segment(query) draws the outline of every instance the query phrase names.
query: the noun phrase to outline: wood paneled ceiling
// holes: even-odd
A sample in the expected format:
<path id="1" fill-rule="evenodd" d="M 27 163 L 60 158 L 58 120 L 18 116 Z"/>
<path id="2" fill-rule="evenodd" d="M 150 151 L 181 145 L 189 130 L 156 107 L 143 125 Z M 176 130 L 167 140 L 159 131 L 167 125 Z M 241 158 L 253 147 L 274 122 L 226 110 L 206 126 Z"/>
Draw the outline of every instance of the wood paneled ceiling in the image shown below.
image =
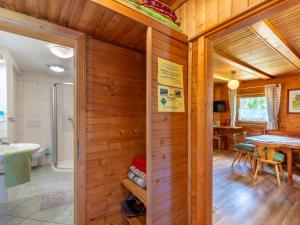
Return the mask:
<path id="1" fill-rule="evenodd" d="M 299 5 L 288 10 L 280 14 L 259 22 L 223 37 L 214 42 L 215 55 L 214 56 L 214 72 L 216 77 L 230 78 L 231 71 L 233 70 L 237 71 L 237 78 L 241 80 L 260 79 L 269 79 L 275 76 L 289 75 L 294 74 L 300 74 L 300 3 Z M 221 79 L 215 79 L 216 82 L 220 82 Z M 221 82 L 226 82 L 226 79 L 225 79 Z"/>
<path id="2" fill-rule="evenodd" d="M 142 51 L 145 51 L 146 35 L 146 26 L 143 25 L 131 19 L 121 15 L 88 0 L 12 0 L 8 1 L 4 0 L 0 0 L 0 6 L 11 10 L 49 21 L 61 25 L 83 32 L 85 32 L 90 35 L 99 40 L 112 43 L 118 45 L 128 47 Z M 121 32 L 123 36 L 119 36 Z"/>
<path id="3" fill-rule="evenodd" d="M 159 0 L 165 4 L 169 5 L 171 8 L 175 10 L 176 9 L 181 5 L 187 1 L 188 0 Z"/>

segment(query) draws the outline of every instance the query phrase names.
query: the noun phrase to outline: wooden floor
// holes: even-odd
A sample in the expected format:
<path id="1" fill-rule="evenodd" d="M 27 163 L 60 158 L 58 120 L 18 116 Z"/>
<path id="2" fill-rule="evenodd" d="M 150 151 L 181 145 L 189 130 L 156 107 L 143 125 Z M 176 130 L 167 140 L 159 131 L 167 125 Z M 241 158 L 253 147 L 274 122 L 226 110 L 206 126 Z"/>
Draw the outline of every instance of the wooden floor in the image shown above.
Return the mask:
<path id="1" fill-rule="evenodd" d="M 300 171 L 295 171 L 294 179 L 295 185 L 290 187 L 287 183 L 287 174 L 285 174 L 285 183 L 279 188 L 276 182 L 276 178 L 271 169 L 266 168 L 266 172 L 264 172 L 259 176 L 257 181 L 253 182 L 249 167 L 249 165 L 237 164 L 231 168 L 234 153 L 228 151 L 214 152 L 214 213 L 213 217 L 214 221 L 214 225 L 300 225 Z"/>

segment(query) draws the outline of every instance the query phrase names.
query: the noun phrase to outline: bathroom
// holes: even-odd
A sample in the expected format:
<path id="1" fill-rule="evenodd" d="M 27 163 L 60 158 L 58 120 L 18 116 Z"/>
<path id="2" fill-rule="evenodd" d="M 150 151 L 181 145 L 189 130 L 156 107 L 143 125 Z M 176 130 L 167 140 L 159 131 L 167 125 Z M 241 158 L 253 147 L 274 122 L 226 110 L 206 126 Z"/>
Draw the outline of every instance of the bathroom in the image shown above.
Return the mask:
<path id="1" fill-rule="evenodd" d="M 74 224 L 74 116 L 74 57 L 73 49 L 47 42 L 6 32 L 0 30 L 0 225 L 37 225 Z"/>

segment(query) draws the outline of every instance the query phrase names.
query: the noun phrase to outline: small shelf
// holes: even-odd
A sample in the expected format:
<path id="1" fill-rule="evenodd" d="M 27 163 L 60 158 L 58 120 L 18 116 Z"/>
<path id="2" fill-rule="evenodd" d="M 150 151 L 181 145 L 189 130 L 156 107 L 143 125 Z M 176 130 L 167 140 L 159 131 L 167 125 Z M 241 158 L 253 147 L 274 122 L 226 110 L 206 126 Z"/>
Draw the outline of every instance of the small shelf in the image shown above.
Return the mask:
<path id="1" fill-rule="evenodd" d="M 130 225 L 145 225 L 146 223 L 146 216 L 138 216 L 140 217 L 136 217 L 128 218 L 127 216 L 127 220 Z"/>
<path id="2" fill-rule="evenodd" d="M 147 195 L 146 190 L 145 190 L 141 188 L 133 182 L 128 178 L 124 177 L 126 178 L 121 178 L 120 180 L 123 185 L 134 195 L 142 202 L 143 202 L 146 208 L 147 205 Z"/>

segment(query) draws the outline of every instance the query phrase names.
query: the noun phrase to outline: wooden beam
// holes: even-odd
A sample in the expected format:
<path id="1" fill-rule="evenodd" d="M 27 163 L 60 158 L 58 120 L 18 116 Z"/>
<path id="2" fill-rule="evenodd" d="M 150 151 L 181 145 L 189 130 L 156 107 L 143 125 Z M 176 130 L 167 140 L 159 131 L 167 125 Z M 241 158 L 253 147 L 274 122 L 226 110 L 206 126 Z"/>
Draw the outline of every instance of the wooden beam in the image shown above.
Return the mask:
<path id="1" fill-rule="evenodd" d="M 220 51 L 216 50 L 215 49 L 213 56 L 214 54 L 214 58 L 220 61 L 235 67 L 244 71 L 252 74 L 263 79 L 271 79 L 272 77 L 272 76 L 242 61 L 232 56 L 226 54 Z"/>
<path id="2" fill-rule="evenodd" d="M 257 23 L 256 23 L 250 27 L 252 31 L 256 33 L 261 39 L 273 49 L 284 57 L 297 68 L 300 69 L 300 58 L 298 54 L 294 49 L 285 39 L 275 27 L 266 19 Z"/>
<path id="3" fill-rule="evenodd" d="M 218 73 L 213 73 L 213 78 L 216 79 L 225 81 L 229 81 L 232 79 L 230 79 L 225 75 Z"/>

